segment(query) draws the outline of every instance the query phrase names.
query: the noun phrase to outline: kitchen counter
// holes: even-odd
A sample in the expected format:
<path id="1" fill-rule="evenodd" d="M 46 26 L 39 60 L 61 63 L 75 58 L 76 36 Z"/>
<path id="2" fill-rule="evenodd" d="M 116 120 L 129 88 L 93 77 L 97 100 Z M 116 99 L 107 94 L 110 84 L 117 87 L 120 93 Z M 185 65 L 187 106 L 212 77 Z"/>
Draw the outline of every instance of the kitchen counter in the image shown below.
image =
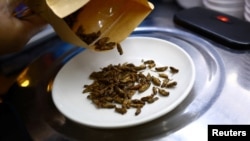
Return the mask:
<path id="1" fill-rule="evenodd" d="M 53 80 L 60 69 L 64 64 L 76 55 L 84 51 L 86 49 L 63 42 L 53 31 L 49 26 L 46 30 L 46 36 L 35 39 L 20 53 L 0 58 L 1 65 L 0 66 L 1 72 L 7 76 L 19 74 L 19 78 L 11 88 L 6 98 L 7 104 L 18 119 L 18 123 L 24 127 L 25 134 L 29 135 L 32 140 L 42 141 L 51 141 L 62 140 L 66 141 L 99 140 L 151 140 L 164 141 L 168 140 L 175 141 L 203 141 L 207 140 L 207 132 L 209 124 L 250 124 L 250 112 L 248 108 L 250 104 L 250 56 L 249 51 L 241 51 L 230 49 L 226 47 L 178 26 L 173 23 L 173 15 L 183 9 L 174 2 L 170 1 L 162 1 L 152 0 L 156 8 L 130 36 L 145 36 L 161 38 L 177 44 L 190 54 L 195 64 L 197 78 L 194 86 L 188 97 L 175 109 L 169 113 L 155 120 L 145 124 L 134 127 L 118 129 L 97 129 L 84 126 L 77 124 L 63 116 L 56 108 L 51 97 L 51 90 L 53 86 Z"/>

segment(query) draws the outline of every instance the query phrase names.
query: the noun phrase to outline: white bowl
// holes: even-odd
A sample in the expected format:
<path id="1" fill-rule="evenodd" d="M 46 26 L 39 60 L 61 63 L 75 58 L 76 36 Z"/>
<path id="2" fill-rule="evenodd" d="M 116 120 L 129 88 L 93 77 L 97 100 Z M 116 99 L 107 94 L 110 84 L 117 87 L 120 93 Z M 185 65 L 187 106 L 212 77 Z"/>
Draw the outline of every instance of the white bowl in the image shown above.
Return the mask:
<path id="1" fill-rule="evenodd" d="M 250 7 L 250 0 L 245 0 L 245 5 L 248 7 Z"/>
<path id="2" fill-rule="evenodd" d="M 199 6 L 204 6 L 202 4 L 202 0 L 177 0 L 177 2 L 181 7 L 185 8 L 189 8 Z"/>
<path id="3" fill-rule="evenodd" d="M 246 21 L 250 21 L 250 7 L 249 7 L 246 5 L 245 4 L 244 11 L 245 9 L 244 14 L 244 18 Z"/>
<path id="4" fill-rule="evenodd" d="M 231 2 L 241 2 L 245 0 L 210 0 L 208 1 L 219 2 L 226 2 L 224 3 Z"/>
<path id="5" fill-rule="evenodd" d="M 117 50 L 113 50 L 105 52 L 96 52 L 89 50 L 87 50 L 79 54 L 66 63 L 58 73 L 53 83 L 52 96 L 54 102 L 59 111 L 71 120 L 83 125 L 99 128 L 119 128 L 133 126 L 145 123 L 160 117 L 171 111 L 176 107 L 189 95 L 195 81 L 195 67 L 192 58 L 179 46 L 173 43 L 160 39 L 148 37 L 130 37 L 121 43 L 124 52 L 123 56 L 118 54 Z M 172 76 L 179 84 L 173 89 L 169 89 L 170 95 L 167 97 L 160 97 L 157 102 L 144 106 L 140 115 L 134 116 L 135 109 L 131 108 L 126 114 L 122 115 L 115 113 L 115 111 L 111 109 L 102 109 L 96 108 L 94 104 L 87 98 L 87 94 L 83 94 L 83 85 L 93 83 L 89 78 L 89 74 L 111 64 L 133 63 L 133 64 L 137 65 L 141 64 L 142 59 L 148 60 L 149 59 L 153 59 L 157 65 L 163 65 L 174 66 L 180 70 L 176 75 Z M 151 94 L 153 85 L 151 85 L 149 89 L 142 93 L 133 95 L 139 97 L 145 95 Z M 153 74 L 153 69 L 149 72 Z"/>
<path id="6" fill-rule="evenodd" d="M 244 0 L 233 0 L 227 1 L 223 0 L 225 1 L 211 0 L 207 0 L 207 2 L 211 4 L 211 5 L 223 7 L 232 7 L 236 8 L 237 7 L 242 7 L 240 8 L 244 7 L 245 3 Z"/>
<path id="7" fill-rule="evenodd" d="M 245 4 L 244 11 L 244 12 L 250 14 L 250 7 L 249 7 L 246 5 Z"/>
<path id="8" fill-rule="evenodd" d="M 249 22 L 250 22 L 250 14 L 246 13 L 244 13 L 244 19 Z"/>
<path id="9" fill-rule="evenodd" d="M 227 7 L 217 6 L 212 4 L 206 0 L 203 0 L 203 3 L 206 8 L 217 11 L 233 16 L 241 19 L 243 18 L 244 10 L 244 6 L 242 7 Z"/>

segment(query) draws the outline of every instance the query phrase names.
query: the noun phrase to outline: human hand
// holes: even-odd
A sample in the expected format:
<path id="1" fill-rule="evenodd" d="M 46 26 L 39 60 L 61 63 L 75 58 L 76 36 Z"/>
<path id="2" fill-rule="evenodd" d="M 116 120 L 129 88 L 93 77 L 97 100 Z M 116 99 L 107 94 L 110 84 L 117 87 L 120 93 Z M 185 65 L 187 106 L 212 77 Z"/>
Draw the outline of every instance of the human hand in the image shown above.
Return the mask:
<path id="1" fill-rule="evenodd" d="M 27 9 L 24 13 L 22 13 L 21 17 L 18 18 L 19 15 L 15 15 L 14 11 L 17 6 L 21 3 L 21 0 L 0 0 L 0 21 L 1 19 L 0 26 L 0 55 L 3 55 L 16 52 L 22 49 L 33 36 L 44 28 L 47 23 L 46 21 L 42 19 L 39 15 L 34 14 L 31 10 Z"/>
<path id="2" fill-rule="evenodd" d="M 32 11 L 28 9 L 21 13 L 16 13 L 15 15 L 15 10 L 17 6 L 21 3 L 21 0 L 0 0 L 0 55 L 5 55 L 7 54 L 16 52 L 22 49 L 34 35 L 42 30 L 47 24 L 47 22 L 40 17 L 40 16 L 33 13 L 32 12 Z M 15 81 L 17 76 L 8 76 L 8 77 L 2 74 L 0 74 L 0 104 L 2 100 L 1 95 L 6 93 L 10 87 L 14 82 Z"/>

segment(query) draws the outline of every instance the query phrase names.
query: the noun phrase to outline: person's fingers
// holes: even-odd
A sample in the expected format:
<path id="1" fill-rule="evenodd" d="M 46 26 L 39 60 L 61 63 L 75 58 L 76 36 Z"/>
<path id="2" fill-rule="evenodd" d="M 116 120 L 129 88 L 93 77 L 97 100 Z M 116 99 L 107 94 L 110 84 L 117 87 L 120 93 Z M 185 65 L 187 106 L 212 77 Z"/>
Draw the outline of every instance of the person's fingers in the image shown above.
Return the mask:
<path id="1" fill-rule="evenodd" d="M 21 3 L 22 3 L 22 0 L 4 0 L 2 1 L 6 1 L 5 2 L 8 7 L 11 13 L 12 12 L 13 12 L 16 7 Z"/>
<path id="2" fill-rule="evenodd" d="M 21 24 L 20 23 L 21 27 L 20 27 L 23 31 L 24 29 L 24 33 L 29 33 L 29 37 L 33 36 L 33 35 L 42 30 L 42 29 L 47 23 L 44 19 L 35 13 L 24 4 L 23 3 L 19 3 L 15 9 L 14 8 L 14 13 L 12 15 L 18 19 Z M 13 5 L 15 5 L 14 3 Z"/>
<path id="3" fill-rule="evenodd" d="M 3 5 L 4 3 L 7 7 L 9 12 L 12 13 L 17 6 L 21 3 L 21 0 L 1 0 L 3 1 Z"/>
<path id="4" fill-rule="evenodd" d="M 21 3 L 17 3 L 20 1 L 18 0 L 0 0 L 0 19 L 2 19 L 0 29 L 0 44 L 1 48 L 0 51 L 0 55 L 4 55 L 6 53 L 12 53 L 20 50 L 32 37 L 33 36 L 42 30 L 47 24 L 47 22 L 42 18 L 34 13 L 26 6 Z"/>
<path id="5" fill-rule="evenodd" d="M 28 33 L 28 36 L 29 38 L 41 31 L 47 24 L 47 23 L 43 18 L 38 15 L 34 14 L 31 15 L 22 19 L 20 19 L 20 22 L 22 22 L 21 28 L 23 29 L 23 32 Z"/>

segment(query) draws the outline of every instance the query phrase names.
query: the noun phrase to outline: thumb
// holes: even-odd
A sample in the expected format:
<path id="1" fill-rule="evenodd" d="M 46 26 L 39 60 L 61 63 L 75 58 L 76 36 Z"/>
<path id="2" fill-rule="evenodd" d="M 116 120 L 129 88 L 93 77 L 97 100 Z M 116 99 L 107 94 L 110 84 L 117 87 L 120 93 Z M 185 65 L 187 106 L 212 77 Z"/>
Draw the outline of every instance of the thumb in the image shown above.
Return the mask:
<path id="1" fill-rule="evenodd" d="M 20 3 L 14 10 L 14 11 L 13 15 L 17 18 L 19 19 L 22 24 L 22 27 L 25 32 L 23 33 L 27 33 L 31 34 L 28 36 L 30 37 L 37 33 L 43 29 L 47 23 L 42 17 L 35 13 L 25 5 L 22 3 Z"/>

